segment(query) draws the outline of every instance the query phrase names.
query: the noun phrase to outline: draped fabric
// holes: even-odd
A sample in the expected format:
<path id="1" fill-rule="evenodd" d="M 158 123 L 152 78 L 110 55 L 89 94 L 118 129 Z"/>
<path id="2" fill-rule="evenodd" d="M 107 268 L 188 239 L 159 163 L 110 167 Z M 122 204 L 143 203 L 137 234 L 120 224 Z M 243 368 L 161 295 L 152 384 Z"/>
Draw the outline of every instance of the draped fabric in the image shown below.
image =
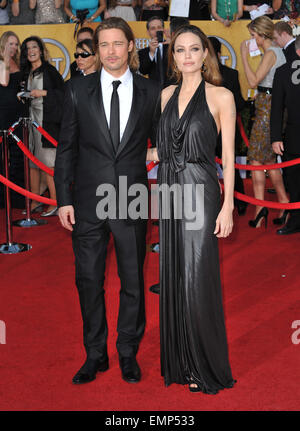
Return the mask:
<path id="1" fill-rule="evenodd" d="M 215 394 L 221 389 L 232 387 L 234 383 L 229 363 L 223 311 L 219 264 L 218 243 L 214 233 L 216 219 L 220 209 L 220 192 L 214 159 L 218 133 L 214 119 L 208 108 L 205 95 L 205 83 L 203 79 L 180 119 L 178 109 L 178 97 L 180 85 L 175 89 L 162 114 L 157 129 L 157 148 L 160 161 L 158 173 L 158 186 L 179 184 L 183 193 L 177 197 L 172 193 L 167 195 L 160 191 L 160 284 L 161 288 L 160 301 L 161 371 L 167 386 L 173 383 L 186 384 L 192 381 L 198 384 L 204 393 Z M 188 227 L 191 218 L 185 214 L 185 207 L 190 201 L 197 210 L 198 215 L 202 215 L 202 226 Z M 164 205 L 170 205 L 170 217 L 163 218 Z M 204 193 L 197 193 L 196 185 L 204 185 Z M 182 218 L 178 218 L 179 202 L 183 206 Z M 192 192 L 186 193 L 184 187 L 190 184 Z M 200 202 L 199 208 L 196 201 Z"/>

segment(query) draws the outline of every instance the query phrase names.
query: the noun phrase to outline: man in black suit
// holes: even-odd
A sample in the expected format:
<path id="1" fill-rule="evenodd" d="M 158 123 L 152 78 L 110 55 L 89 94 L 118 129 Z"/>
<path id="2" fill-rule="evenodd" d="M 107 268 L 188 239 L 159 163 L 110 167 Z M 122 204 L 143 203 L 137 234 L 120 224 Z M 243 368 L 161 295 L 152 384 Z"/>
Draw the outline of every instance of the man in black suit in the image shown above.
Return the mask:
<path id="1" fill-rule="evenodd" d="M 159 93 L 159 85 L 132 72 L 138 65 L 134 36 L 130 27 L 123 19 L 114 17 L 103 21 L 96 29 L 94 40 L 98 50 L 102 67 L 101 72 L 74 78 L 68 82 L 65 99 L 64 114 L 56 158 L 55 179 L 60 221 L 65 228 L 71 230 L 75 257 L 76 279 L 82 313 L 84 341 L 87 357 L 83 366 L 73 378 L 75 384 L 87 383 L 95 379 L 97 371 L 108 370 L 107 339 L 107 327 L 103 286 L 106 254 L 110 233 L 113 235 L 117 258 L 118 272 L 121 282 L 117 347 L 123 380 L 132 383 L 138 382 L 142 376 L 135 357 L 145 329 L 145 316 L 143 266 L 145 257 L 147 216 L 137 218 L 129 211 L 129 215 L 120 210 L 114 213 L 114 201 L 117 208 L 129 198 L 128 188 L 139 185 L 146 190 L 148 185 L 146 166 L 147 141 L 152 127 L 152 120 Z"/>
<path id="2" fill-rule="evenodd" d="M 295 50 L 298 58 L 292 62 L 288 62 L 277 69 L 275 73 L 272 92 L 271 120 L 271 141 L 274 152 L 282 156 L 283 161 L 289 161 L 300 157 L 300 144 L 299 135 L 300 113 L 300 36 L 295 40 Z M 300 202 L 300 164 L 291 167 L 285 168 L 287 181 L 290 195 L 290 202 Z M 300 209 L 295 210 L 290 210 L 290 217 L 285 226 L 277 231 L 278 234 L 283 235 L 292 234 L 296 232 L 300 232 Z M 283 114 L 286 107 L 287 113 L 287 125 L 283 134 Z"/>
<path id="3" fill-rule="evenodd" d="M 157 16 L 153 16 L 147 21 L 146 25 L 148 33 L 150 37 L 149 42 L 149 46 L 138 51 L 140 66 L 139 71 L 144 75 L 148 75 L 149 78 L 158 82 L 163 89 L 167 80 L 168 54 L 168 45 L 165 40 L 159 42 L 157 36 L 157 32 L 164 32 L 164 20 Z"/>
<path id="4" fill-rule="evenodd" d="M 274 39 L 278 45 L 282 48 L 287 62 L 291 62 L 298 59 L 296 52 L 295 47 L 295 39 L 293 35 L 291 26 L 285 21 L 280 21 L 274 24 Z"/>

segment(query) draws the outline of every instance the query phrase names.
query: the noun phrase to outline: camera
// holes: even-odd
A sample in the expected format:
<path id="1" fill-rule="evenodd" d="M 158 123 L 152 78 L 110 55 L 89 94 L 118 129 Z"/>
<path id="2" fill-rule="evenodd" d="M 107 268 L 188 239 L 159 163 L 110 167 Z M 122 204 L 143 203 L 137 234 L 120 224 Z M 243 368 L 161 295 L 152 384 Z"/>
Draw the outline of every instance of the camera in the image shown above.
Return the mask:
<path id="1" fill-rule="evenodd" d="M 158 43 L 163 43 L 164 39 L 164 35 L 163 31 L 157 31 L 156 34 L 157 39 Z"/>

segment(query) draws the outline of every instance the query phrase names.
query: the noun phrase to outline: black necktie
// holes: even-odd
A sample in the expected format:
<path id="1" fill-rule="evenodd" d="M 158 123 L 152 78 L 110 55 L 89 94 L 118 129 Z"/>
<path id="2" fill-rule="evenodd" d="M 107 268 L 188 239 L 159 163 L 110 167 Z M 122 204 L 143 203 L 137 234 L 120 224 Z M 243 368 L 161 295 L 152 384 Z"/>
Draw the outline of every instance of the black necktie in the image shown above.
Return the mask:
<path id="1" fill-rule="evenodd" d="M 112 82 L 113 88 L 113 90 L 111 100 L 110 121 L 110 132 L 113 144 L 115 151 L 117 151 L 119 145 L 120 139 L 120 119 L 119 104 L 118 87 L 121 83 L 122 82 L 117 80 Z"/>
<path id="2" fill-rule="evenodd" d="M 156 59 L 158 71 L 158 79 L 161 86 L 162 87 L 164 83 L 164 79 L 163 64 L 163 60 L 161 54 L 160 48 L 158 45 L 157 51 L 157 55 Z"/>

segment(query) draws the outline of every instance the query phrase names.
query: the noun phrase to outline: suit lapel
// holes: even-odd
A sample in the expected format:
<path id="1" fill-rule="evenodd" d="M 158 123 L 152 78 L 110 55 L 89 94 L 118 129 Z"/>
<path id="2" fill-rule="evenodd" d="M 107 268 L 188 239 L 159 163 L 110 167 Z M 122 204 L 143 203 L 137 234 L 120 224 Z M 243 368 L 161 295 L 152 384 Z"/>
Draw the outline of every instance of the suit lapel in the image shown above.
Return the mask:
<path id="1" fill-rule="evenodd" d="M 125 147 L 129 140 L 135 128 L 142 110 L 145 99 L 144 95 L 145 93 L 145 89 L 139 87 L 136 81 L 134 73 L 133 76 L 133 93 L 132 104 L 130 113 L 128 121 L 119 146 L 116 155 L 117 157 Z"/>
<path id="2" fill-rule="evenodd" d="M 89 105 L 92 112 L 96 117 L 98 121 L 99 127 L 108 145 L 109 151 L 115 153 L 107 121 L 103 103 L 102 91 L 101 86 L 100 75 L 98 72 L 96 75 L 96 79 L 91 82 L 88 88 L 89 100 Z"/>

